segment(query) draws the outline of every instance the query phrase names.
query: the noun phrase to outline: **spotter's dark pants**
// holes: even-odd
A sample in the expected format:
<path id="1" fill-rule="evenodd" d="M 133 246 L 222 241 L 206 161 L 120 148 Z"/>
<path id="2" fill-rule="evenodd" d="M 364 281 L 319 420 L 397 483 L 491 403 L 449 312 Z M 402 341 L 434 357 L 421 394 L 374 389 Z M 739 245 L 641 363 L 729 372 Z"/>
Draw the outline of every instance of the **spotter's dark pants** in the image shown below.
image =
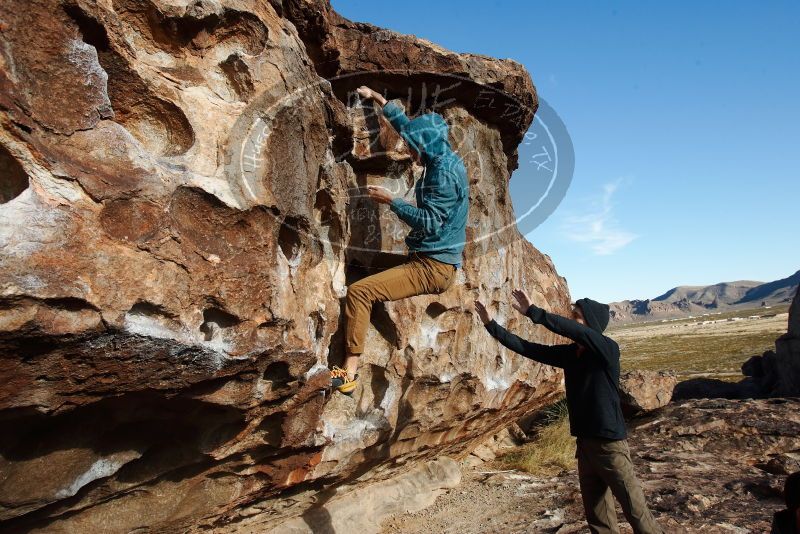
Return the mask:
<path id="1" fill-rule="evenodd" d="M 664 534 L 647 507 L 644 494 L 634 471 L 627 440 L 613 440 L 589 438 L 578 438 L 576 453 L 581 491 L 586 517 L 590 531 L 594 534 L 619 534 L 614 502 L 614 496 L 618 501 L 627 519 L 636 534 Z"/>

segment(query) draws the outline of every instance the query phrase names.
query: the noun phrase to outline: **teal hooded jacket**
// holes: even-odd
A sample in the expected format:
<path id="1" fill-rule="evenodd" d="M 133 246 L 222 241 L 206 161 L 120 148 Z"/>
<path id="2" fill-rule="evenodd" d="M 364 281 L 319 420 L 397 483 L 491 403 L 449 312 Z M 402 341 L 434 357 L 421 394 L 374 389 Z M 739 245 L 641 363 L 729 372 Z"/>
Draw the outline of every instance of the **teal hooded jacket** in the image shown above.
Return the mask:
<path id="1" fill-rule="evenodd" d="M 469 201 L 469 187 L 465 165 L 461 159 L 451 148 L 448 137 L 448 126 L 441 115 L 434 113 L 426 113 L 410 121 L 401 107 L 391 101 L 383 107 L 383 114 L 406 142 L 420 154 L 424 167 L 424 174 L 415 184 L 416 207 L 400 198 L 394 198 L 389 207 L 403 221 L 412 228 L 405 241 L 409 251 L 421 252 L 439 261 L 460 267 L 465 243 Z"/>

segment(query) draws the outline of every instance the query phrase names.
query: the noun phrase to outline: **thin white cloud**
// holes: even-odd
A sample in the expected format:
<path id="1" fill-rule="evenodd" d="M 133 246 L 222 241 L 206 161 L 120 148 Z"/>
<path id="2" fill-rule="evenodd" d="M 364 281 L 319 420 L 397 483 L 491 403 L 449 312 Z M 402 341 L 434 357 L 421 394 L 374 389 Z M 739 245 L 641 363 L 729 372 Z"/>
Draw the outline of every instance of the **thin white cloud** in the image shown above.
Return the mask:
<path id="1" fill-rule="evenodd" d="M 572 214 L 565 217 L 562 226 L 562 231 L 565 237 L 571 241 L 588 245 L 596 255 L 610 255 L 626 246 L 639 236 L 622 228 L 613 213 L 612 197 L 619 187 L 622 181 L 621 179 L 614 182 L 604 184 L 602 193 L 588 200 L 589 206 L 587 210 L 580 214 Z"/>

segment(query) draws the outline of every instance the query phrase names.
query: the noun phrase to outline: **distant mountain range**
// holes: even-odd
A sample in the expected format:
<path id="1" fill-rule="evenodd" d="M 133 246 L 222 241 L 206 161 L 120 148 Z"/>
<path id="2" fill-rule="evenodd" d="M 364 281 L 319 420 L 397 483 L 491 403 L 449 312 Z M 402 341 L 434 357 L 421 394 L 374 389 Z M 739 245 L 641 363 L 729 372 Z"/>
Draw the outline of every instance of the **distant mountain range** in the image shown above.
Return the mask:
<path id="1" fill-rule="evenodd" d="M 800 284 L 800 270 L 786 278 L 767 283 L 747 280 L 721 283 L 707 286 L 678 286 L 655 298 L 644 300 L 627 300 L 610 304 L 612 321 L 620 323 L 682 317 L 706 313 L 764 306 L 770 306 L 791 302 Z"/>

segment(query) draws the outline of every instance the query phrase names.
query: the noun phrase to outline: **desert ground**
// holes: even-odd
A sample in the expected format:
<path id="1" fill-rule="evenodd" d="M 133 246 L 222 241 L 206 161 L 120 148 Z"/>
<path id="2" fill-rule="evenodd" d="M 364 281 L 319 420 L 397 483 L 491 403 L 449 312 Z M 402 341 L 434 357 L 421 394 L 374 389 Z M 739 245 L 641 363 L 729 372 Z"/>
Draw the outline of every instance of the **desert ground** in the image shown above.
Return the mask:
<path id="1" fill-rule="evenodd" d="M 674 370 L 680 379 L 707 377 L 729 380 L 741 379 L 741 364 L 752 356 L 774 348 L 774 340 L 787 331 L 788 305 L 778 307 L 741 310 L 689 318 L 614 326 L 609 329 L 608 334 L 619 343 L 621 350 L 621 362 L 623 371 L 636 369 L 655 370 Z"/>

